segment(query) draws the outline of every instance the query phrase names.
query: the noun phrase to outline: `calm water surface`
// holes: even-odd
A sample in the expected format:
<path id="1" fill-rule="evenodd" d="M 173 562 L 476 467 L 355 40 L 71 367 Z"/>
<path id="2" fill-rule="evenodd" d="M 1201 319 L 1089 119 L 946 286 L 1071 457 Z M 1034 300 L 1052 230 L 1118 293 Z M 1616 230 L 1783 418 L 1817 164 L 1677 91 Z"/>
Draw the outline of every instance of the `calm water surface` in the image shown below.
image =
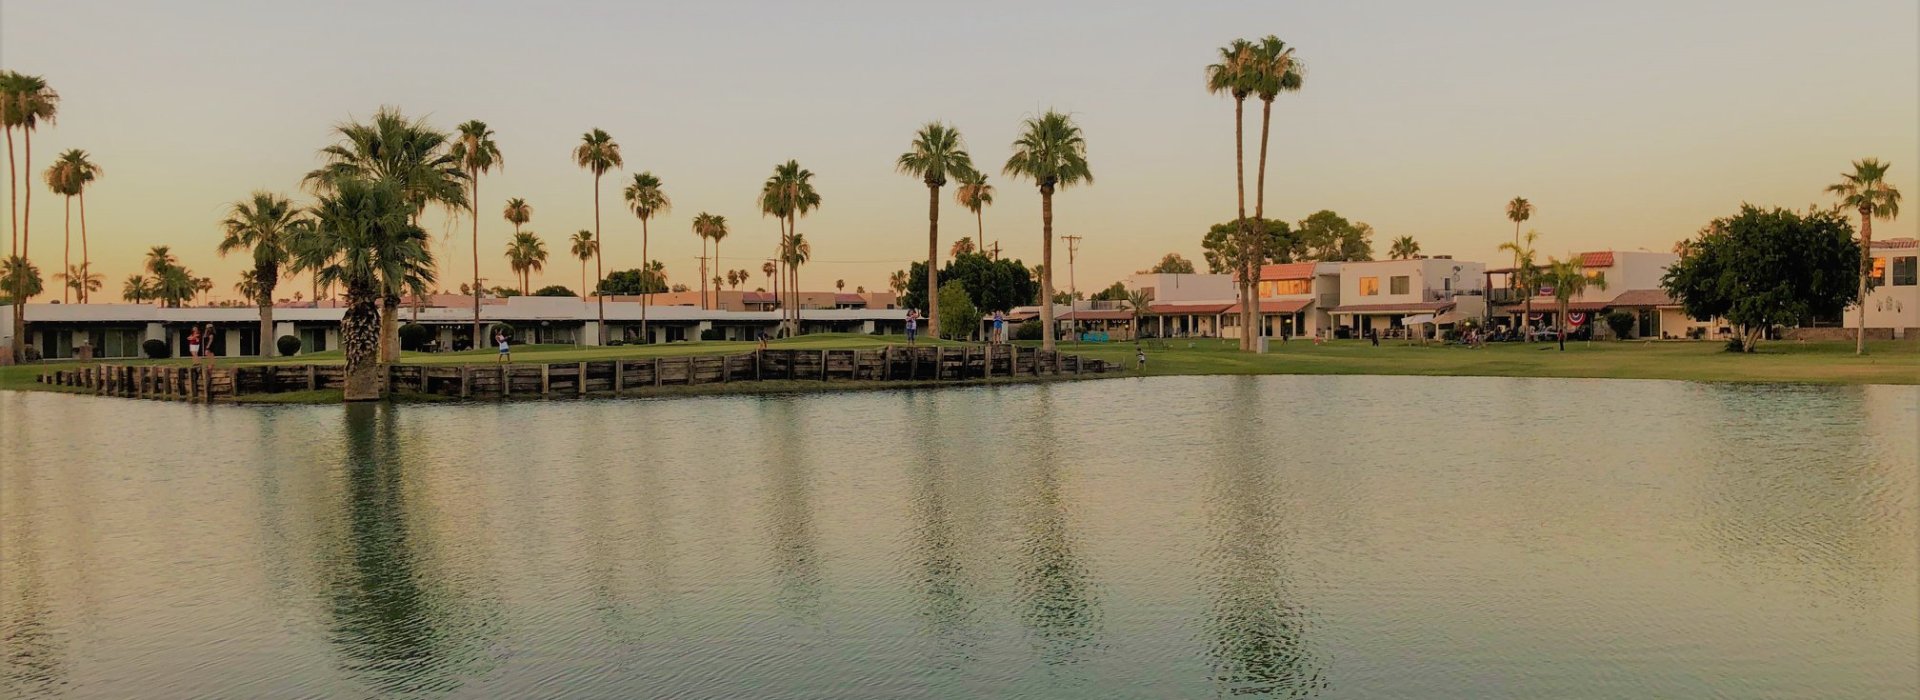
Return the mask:
<path id="1" fill-rule="evenodd" d="M 1046 386 L 774 397 L 375 407 L 214 407 L 44 394 L 0 393 L 0 626 L 4 697 L 457 697 L 896 698 L 927 697 L 1912 698 L 1920 687 L 1920 569 L 1916 565 L 1920 388 L 1723 386 L 1667 382 L 1375 377 L 1116 379 Z"/>

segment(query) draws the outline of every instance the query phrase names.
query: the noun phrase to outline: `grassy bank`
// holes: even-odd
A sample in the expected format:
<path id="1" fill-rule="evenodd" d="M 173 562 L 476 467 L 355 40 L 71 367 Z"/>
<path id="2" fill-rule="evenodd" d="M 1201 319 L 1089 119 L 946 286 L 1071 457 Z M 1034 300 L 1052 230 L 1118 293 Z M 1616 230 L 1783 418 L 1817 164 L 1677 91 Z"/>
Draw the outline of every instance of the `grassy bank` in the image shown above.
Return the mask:
<path id="1" fill-rule="evenodd" d="M 1550 343 L 1499 344 L 1476 349 L 1389 341 L 1377 347 L 1363 341 L 1274 343 L 1265 355 L 1239 353 L 1232 341 L 1198 339 L 1191 341 L 1148 341 L 1146 375 L 1346 374 L 1662 379 L 1720 382 L 1781 382 L 1835 384 L 1920 384 L 1920 344 L 1905 342 L 1872 342 L 1869 356 L 1854 356 L 1851 342 L 1764 342 L 1758 354 L 1723 353 L 1721 344 L 1708 342 L 1613 342 L 1569 343 L 1564 353 Z M 649 346 L 582 347 L 572 346 L 523 346 L 515 349 L 513 360 L 525 363 L 550 363 L 656 356 L 712 355 L 753 351 L 755 343 L 710 341 Z M 767 382 L 754 385 L 722 385 L 660 389 L 652 395 L 780 392 L 902 387 L 910 385 L 892 381 L 862 388 L 862 382 Z M 777 341 L 772 346 L 791 349 L 867 349 L 900 342 L 898 337 L 828 334 Z M 0 368 L 0 389 L 59 390 L 33 382 L 39 373 L 76 366 L 69 362 Z M 404 354 L 402 363 L 427 365 L 490 364 L 497 360 L 491 349 L 456 353 Z M 1132 343 L 1069 344 L 1062 351 L 1134 366 L 1136 348 Z M 341 355 L 334 351 L 296 358 L 245 358 L 220 360 L 222 366 L 270 363 L 340 363 Z M 318 403 L 338 400 L 338 393 L 322 391 L 256 397 L 249 402 Z M 118 364 L 182 364 L 183 359 L 114 361 Z"/>

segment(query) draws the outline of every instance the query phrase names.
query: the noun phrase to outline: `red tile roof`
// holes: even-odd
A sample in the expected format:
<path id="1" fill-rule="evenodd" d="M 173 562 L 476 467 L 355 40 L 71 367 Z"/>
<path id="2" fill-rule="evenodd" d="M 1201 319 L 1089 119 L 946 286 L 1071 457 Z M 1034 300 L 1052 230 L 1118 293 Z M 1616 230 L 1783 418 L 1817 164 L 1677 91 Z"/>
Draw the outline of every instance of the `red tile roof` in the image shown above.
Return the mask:
<path id="1" fill-rule="evenodd" d="M 1591 268 L 1599 268 L 1610 267 L 1614 265 L 1614 255 L 1612 251 L 1603 251 L 1601 252 L 1588 252 L 1580 254 L 1580 263 L 1582 267 Z"/>
<path id="2" fill-rule="evenodd" d="M 1453 307 L 1455 302 L 1443 301 L 1439 302 L 1421 302 L 1417 303 L 1342 305 L 1334 307 L 1330 312 L 1335 313 L 1389 314 L 1398 313 L 1437 313 Z"/>
<path id="3" fill-rule="evenodd" d="M 1235 304 L 1229 303 L 1205 303 L 1201 304 L 1149 304 L 1148 313 L 1160 315 L 1185 315 L 1189 314 L 1202 315 L 1216 314 L 1225 312 Z"/>
<path id="4" fill-rule="evenodd" d="M 1908 238 L 1889 238 L 1874 241 L 1873 247 L 1878 248 L 1913 248 L 1920 247 L 1920 239 Z"/>
<path id="5" fill-rule="evenodd" d="M 1260 279 L 1264 281 L 1313 279 L 1316 263 L 1306 262 L 1302 263 L 1276 264 L 1263 265 L 1260 272 Z"/>
<path id="6" fill-rule="evenodd" d="M 1680 306 L 1679 302 L 1670 296 L 1665 290 L 1657 289 L 1647 289 L 1643 290 L 1627 290 L 1610 302 L 1610 306 L 1621 307 L 1643 307 Z"/>
<path id="7" fill-rule="evenodd" d="M 862 296 L 858 294 L 846 293 L 835 293 L 835 304 L 866 304 L 866 299 Z"/>
<path id="8" fill-rule="evenodd" d="M 1259 302 L 1259 312 L 1263 314 L 1288 314 L 1300 311 L 1312 303 L 1312 299 L 1297 299 L 1295 300 L 1263 300 Z M 1231 313 L 1239 313 L 1242 309 L 1241 305 L 1235 303 L 1226 312 Z"/>
<path id="9" fill-rule="evenodd" d="M 744 292 L 742 296 L 742 303 L 772 303 L 774 300 L 773 294 L 769 292 Z"/>
<path id="10" fill-rule="evenodd" d="M 1084 320 L 1104 320 L 1108 321 L 1119 320 L 1130 320 L 1134 317 L 1132 311 L 1123 309 L 1117 310 L 1089 310 L 1083 309 L 1068 312 L 1059 316 L 1057 320 L 1067 320 L 1071 321 Z"/>

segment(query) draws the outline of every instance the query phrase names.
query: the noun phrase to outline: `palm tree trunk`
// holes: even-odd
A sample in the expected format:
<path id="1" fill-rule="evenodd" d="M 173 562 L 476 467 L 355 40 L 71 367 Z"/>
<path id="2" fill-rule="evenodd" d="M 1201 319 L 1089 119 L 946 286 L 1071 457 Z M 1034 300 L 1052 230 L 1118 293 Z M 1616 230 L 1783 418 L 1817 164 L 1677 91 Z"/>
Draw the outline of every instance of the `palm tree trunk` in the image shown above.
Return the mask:
<path id="1" fill-rule="evenodd" d="M 938 185 L 929 182 L 929 254 L 927 262 L 926 278 L 927 282 L 926 290 L 928 311 L 927 334 L 929 338 L 939 338 L 937 265 L 938 249 L 938 226 L 939 190 Z"/>
<path id="2" fill-rule="evenodd" d="M 719 252 L 720 238 L 714 238 L 713 245 L 714 272 L 720 272 L 721 266 Z M 713 296 L 714 300 L 713 309 L 718 310 L 720 306 L 720 296 L 721 288 L 716 281 Z"/>
<path id="3" fill-rule="evenodd" d="M 84 187 L 79 194 L 79 205 L 82 234 L 82 274 L 90 276 L 90 256 L 88 244 Z M 84 281 L 78 296 L 82 303 L 90 303 L 91 292 Z"/>
<path id="4" fill-rule="evenodd" d="M 707 278 L 707 245 L 708 239 L 705 234 L 699 234 L 702 241 L 702 254 L 700 258 L 699 275 L 700 279 L 699 306 L 702 310 L 708 309 Z"/>
<path id="5" fill-rule="evenodd" d="M 1567 309 L 1567 303 L 1563 300 L 1558 304 L 1557 323 L 1557 332 L 1558 350 L 1563 353 L 1566 333 Z"/>
<path id="6" fill-rule="evenodd" d="M 349 298 L 341 329 L 341 343 L 346 365 L 346 374 L 343 398 L 347 401 L 377 400 L 381 398 L 385 382 L 380 381 L 379 374 L 384 368 L 377 358 L 381 320 L 371 289 L 353 289 L 350 284 Z"/>
<path id="7" fill-rule="evenodd" d="M 600 174 L 596 172 L 595 181 L 594 205 L 595 211 L 595 247 L 594 252 L 596 276 L 596 288 L 603 271 L 600 248 L 601 242 L 600 191 L 598 185 L 600 181 Z M 604 309 L 604 296 L 596 293 L 595 296 L 598 314 L 597 345 L 605 345 L 607 337 Z"/>
<path id="8" fill-rule="evenodd" d="M 478 240 L 477 236 L 479 199 L 478 192 L 478 173 L 473 177 L 472 196 L 470 211 L 473 217 L 472 228 L 472 245 L 473 285 L 470 291 L 473 296 L 473 315 L 471 337 L 471 346 L 476 349 L 481 347 L 482 328 L 480 319 L 481 307 L 481 282 L 479 268 Z"/>
<path id="9" fill-rule="evenodd" d="M 1244 351 L 1252 348 L 1247 326 L 1249 307 L 1248 282 L 1251 250 L 1246 218 L 1244 176 L 1244 131 L 1243 122 L 1244 96 L 1236 95 L 1235 112 L 1236 183 L 1237 191 L 1237 225 L 1240 235 L 1240 251 L 1236 294 L 1242 307 L 1241 320 L 1242 324 L 1239 340 L 1240 349 Z M 1053 329 L 1049 327 L 1049 339 Z M 1052 297 L 1049 292 L 1049 306 Z"/>
<path id="10" fill-rule="evenodd" d="M 651 289 L 649 268 L 650 264 L 648 218 L 642 218 L 643 230 L 643 259 L 640 267 L 642 288 L 641 295 L 640 324 L 642 343 L 650 343 L 650 337 L 648 333 L 647 308 L 651 299 Z"/>
<path id="11" fill-rule="evenodd" d="M 260 321 L 260 330 L 257 343 L 258 355 L 264 358 L 273 356 L 274 341 L 273 330 L 273 291 L 277 286 L 277 266 L 255 264 L 256 280 L 259 286 L 259 296 L 256 300 Z"/>
<path id="12" fill-rule="evenodd" d="M 1869 276 L 1872 270 L 1872 256 L 1871 252 L 1872 230 L 1871 226 L 1872 210 L 1868 207 L 1862 207 L 1860 211 L 1862 219 L 1861 234 L 1862 261 L 1859 288 L 1856 337 L 1856 355 L 1865 355 L 1864 338 L 1866 327 L 1866 314 L 1867 296 L 1869 292 Z"/>
<path id="13" fill-rule="evenodd" d="M 984 238 L 983 219 L 983 208 L 976 211 L 977 232 L 976 239 L 981 241 L 982 251 L 984 253 L 991 249 L 987 247 L 987 242 Z M 997 249 L 991 255 L 992 259 L 997 259 Z"/>
<path id="14" fill-rule="evenodd" d="M 383 363 L 394 363 L 401 357 L 398 338 L 398 317 L 400 298 L 398 294 L 387 294 L 380 300 L 380 358 Z"/>
<path id="15" fill-rule="evenodd" d="M 1052 261 L 1053 225 L 1052 192 L 1044 186 L 1041 190 L 1042 198 L 1043 233 L 1043 274 L 1041 275 L 1042 297 L 1040 306 L 1043 326 L 1043 336 L 1042 349 L 1051 352 L 1055 350 L 1057 330 L 1055 324 L 1053 308 L 1053 298 L 1054 290 L 1052 280 L 1054 266 Z"/>
<path id="16" fill-rule="evenodd" d="M 71 277 L 72 268 L 70 259 L 71 247 L 72 197 L 68 195 L 65 200 L 63 257 L 62 275 L 66 277 L 62 285 L 62 304 L 67 303 L 69 299 L 69 292 L 74 281 Z"/>
<path id="17" fill-rule="evenodd" d="M 15 167 L 13 129 L 9 127 L 5 129 L 8 150 L 9 166 L 10 217 L 11 239 L 11 255 L 16 256 L 20 255 L 19 245 L 20 241 L 20 228 L 18 202 L 19 189 L 17 172 Z"/>
<path id="18" fill-rule="evenodd" d="M 1256 183 L 1256 204 L 1254 221 L 1264 229 L 1264 185 L 1269 139 L 1272 99 L 1263 98 L 1263 108 Z M 1257 258 L 1251 262 L 1251 273 L 1248 283 L 1248 296 L 1251 302 L 1246 310 L 1248 314 L 1248 322 L 1258 324 L 1257 336 L 1265 336 L 1264 320 L 1257 307 L 1259 297 L 1257 290 L 1260 267 L 1263 261 Z M 1258 251 L 1260 247 L 1256 245 L 1253 250 Z M 1255 237 L 1254 242 L 1259 243 L 1259 238 Z"/>

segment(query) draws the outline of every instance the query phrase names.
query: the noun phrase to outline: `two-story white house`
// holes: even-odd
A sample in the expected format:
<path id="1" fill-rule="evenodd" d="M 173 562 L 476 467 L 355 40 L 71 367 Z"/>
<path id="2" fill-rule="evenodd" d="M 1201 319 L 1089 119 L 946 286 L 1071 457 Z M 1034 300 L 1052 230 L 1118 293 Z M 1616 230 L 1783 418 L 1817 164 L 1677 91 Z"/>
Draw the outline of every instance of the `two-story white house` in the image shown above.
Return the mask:
<path id="1" fill-rule="evenodd" d="M 1266 325 L 1265 334 L 1270 337 L 1309 337 L 1324 333 L 1333 326 L 1329 311 L 1339 303 L 1341 263 L 1323 262 L 1304 262 L 1262 266 L 1258 290 L 1262 322 Z"/>
<path id="2" fill-rule="evenodd" d="M 1913 238 L 1889 238 L 1874 241 L 1871 250 L 1870 278 L 1872 287 L 1864 301 L 1867 335 L 1870 339 L 1911 338 L 1920 337 L 1920 241 Z M 1860 328 L 1860 306 L 1851 307 L 1843 314 L 1842 325 L 1849 329 Z"/>
<path id="3" fill-rule="evenodd" d="M 1398 260 L 1339 262 L 1337 305 L 1327 310 L 1334 326 L 1362 336 L 1372 332 L 1390 335 L 1399 334 L 1411 316 L 1418 323 L 1430 323 L 1441 326 L 1464 320 L 1485 318 L 1485 264 L 1446 257 L 1427 257 Z"/>

